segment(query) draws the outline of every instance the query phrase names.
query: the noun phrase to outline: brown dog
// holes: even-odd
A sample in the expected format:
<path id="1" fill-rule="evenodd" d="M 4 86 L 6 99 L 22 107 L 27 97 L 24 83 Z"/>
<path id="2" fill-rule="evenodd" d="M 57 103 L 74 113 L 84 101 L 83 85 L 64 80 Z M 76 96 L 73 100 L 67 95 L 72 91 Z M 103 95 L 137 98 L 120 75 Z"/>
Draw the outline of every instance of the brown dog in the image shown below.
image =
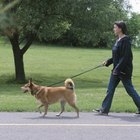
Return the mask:
<path id="1" fill-rule="evenodd" d="M 36 97 L 35 98 L 41 102 L 41 104 L 38 108 L 41 114 L 40 108 L 43 106 L 45 107 L 45 111 L 43 117 L 47 114 L 48 106 L 54 103 L 59 102 L 61 103 L 61 110 L 59 114 L 56 115 L 59 116 L 63 113 L 64 109 L 65 111 L 65 106 L 66 102 L 75 109 L 77 113 L 77 117 L 79 117 L 79 110 L 76 106 L 76 95 L 74 91 L 74 81 L 73 83 L 72 79 L 66 79 L 64 83 L 65 86 L 59 87 L 52 87 L 40 86 L 33 83 L 32 80 L 28 80 L 30 81 L 22 87 L 20 88 L 22 89 L 24 93 L 29 92 L 31 92 L 32 95 Z"/>

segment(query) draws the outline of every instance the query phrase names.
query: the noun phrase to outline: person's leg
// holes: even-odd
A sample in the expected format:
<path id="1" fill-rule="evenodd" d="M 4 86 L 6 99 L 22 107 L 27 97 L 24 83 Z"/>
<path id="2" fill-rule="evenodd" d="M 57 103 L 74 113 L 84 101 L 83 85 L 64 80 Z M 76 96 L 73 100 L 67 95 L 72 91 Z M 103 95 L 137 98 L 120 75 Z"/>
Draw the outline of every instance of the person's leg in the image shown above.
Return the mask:
<path id="1" fill-rule="evenodd" d="M 132 98 L 139 111 L 140 111 L 140 97 L 134 88 L 134 85 L 133 87 L 131 79 L 123 79 L 121 80 L 127 92 Z"/>
<path id="2" fill-rule="evenodd" d="M 115 90 L 115 89 L 119 83 L 120 82 L 120 78 L 117 76 L 115 76 L 111 74 L 110 80 L 108 86 L 108 88 L 106 94 L 107 94 L 105 98 L 102 103 L 102 105 L 101 112 L 104 113 L 108 113 L 110 109 L 112 102 L 113 97 Z"/>

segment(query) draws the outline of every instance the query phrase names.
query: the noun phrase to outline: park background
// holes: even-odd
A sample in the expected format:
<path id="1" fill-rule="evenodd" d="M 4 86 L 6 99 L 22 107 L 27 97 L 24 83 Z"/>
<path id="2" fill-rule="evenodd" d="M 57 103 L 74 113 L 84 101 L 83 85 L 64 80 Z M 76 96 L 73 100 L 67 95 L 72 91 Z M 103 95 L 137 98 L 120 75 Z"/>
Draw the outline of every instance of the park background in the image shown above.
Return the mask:
<path id="1" fill-rule="evenodd" d="M 0 111 L 35 111 L 36 103 L 34 98 L 29 94 L 24 94 L 21 92 L 20 87 L 27 82 L 29 78 L 33 78 L 35 83 L 41 85 L 50 85 L 59 81 L 65 80 L 67 78 L 91 68 L 95 67 L 100 64 L 105 60 L 111 57 L 111 47 L 116 38 L 113 33 L 113 25 L 114 21 L 122 20 L 125 21 L 128 27 L 128 33 L 132 40 L 132 47 L 134 58 L 133 62 L 134 64 L 134 68 L 132 80 L 137 91 L 140 91 L 140 76 L 139 72 L 140 67 L 139 63 L 140 49 L 140 14 L 133 11 L 129 1 L 125 0 L 56 0 L 23 0 L 4 0 L 0 2 L 1 11 L 0 9 L 0 91 Z M 76 85 L 77 103 L 81 111 L 92 111 L 92 109 L 100 107 L 100 105 L 105 95 L 109 77 L 112 67 L 110 66 L 109 68 L 103 67 L 82 75 L 73 79 Z M 137 110 L 131 99 L 126 93 L 121 83 L 116 91 L 111 111 L 116 112 L 133 112 Z M 51 105 L 48 111 L 59 111 L 59 104 Z M 67 111 L 73 110 L 67 105 Z M 64 84 L 61 83 L 55 86 L 60 86 Z"/>

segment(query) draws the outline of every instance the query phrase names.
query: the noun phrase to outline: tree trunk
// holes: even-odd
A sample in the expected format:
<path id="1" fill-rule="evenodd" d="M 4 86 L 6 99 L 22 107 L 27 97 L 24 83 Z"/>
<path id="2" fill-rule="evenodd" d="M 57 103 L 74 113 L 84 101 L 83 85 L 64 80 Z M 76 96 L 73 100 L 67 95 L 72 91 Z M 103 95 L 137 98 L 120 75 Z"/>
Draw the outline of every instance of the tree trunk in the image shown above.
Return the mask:
<path id="1" fill-rule="evenodd" d="M 19 46 L 19 37 L 18 33 L 14 33 L 12 37 L 9 38 L 11 43 L 14 57 L 15 69 L 15 80 L 18 82 L 25 82 L 25 76 L 24 65 L 23 58 L 23 54 Z"/>

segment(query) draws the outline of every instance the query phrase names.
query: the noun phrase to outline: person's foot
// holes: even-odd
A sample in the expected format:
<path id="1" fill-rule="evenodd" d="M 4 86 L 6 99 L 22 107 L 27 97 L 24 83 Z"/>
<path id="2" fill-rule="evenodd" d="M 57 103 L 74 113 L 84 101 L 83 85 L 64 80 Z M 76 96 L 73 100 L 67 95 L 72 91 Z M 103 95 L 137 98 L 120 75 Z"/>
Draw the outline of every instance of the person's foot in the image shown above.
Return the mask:
<path id="1" fill-rule="evenodd" d="M 134 114 L 140 115 L 140 111 L 139 111 Z"/>
<path id="2" fill-rule="evenodd" d="M 100 112 L 99 111 L 98 115 L 108 116 L 108 113 Z"/>
<path id="3" fill-rule="evenodd" d="M 101 112 L 101 109 L 93 109 L 93 113 L 94 112 L 98 113 Z"/>
<path id="4" fill-rule="evenodd" d="M 93 112 L 99 113 L 97 114 L 100 115 L 108 116 L 108 113 L 102 112 L 102 110 L 100 109 L 93 109 Z"/>

